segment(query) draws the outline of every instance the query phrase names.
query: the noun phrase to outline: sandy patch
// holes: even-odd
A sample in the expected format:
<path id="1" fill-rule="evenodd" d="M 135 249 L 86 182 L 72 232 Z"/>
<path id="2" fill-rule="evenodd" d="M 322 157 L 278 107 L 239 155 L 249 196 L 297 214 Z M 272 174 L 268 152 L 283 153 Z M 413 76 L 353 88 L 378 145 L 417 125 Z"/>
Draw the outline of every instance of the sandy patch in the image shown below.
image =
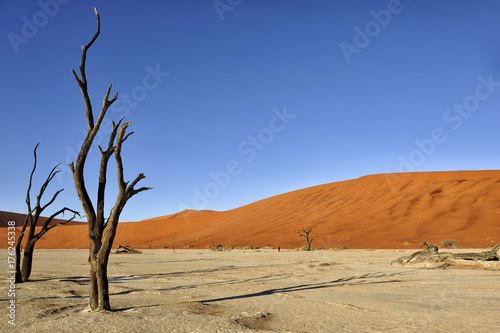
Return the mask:
<path id="1" fill-rule="evenodd" d="M 411 250 L 362 250 L 299 252 L 293 251 L 232 251 L 218 252 L 202 250 L 146 250 L 141 254 L 111 255 L 109 270 L 112 313 L 85 312 L 88 301 L 88 271 L 86 250 L 36 250 L 32 276 L 33 282 L 18 285 L 16 292 L 16 332 L 87 332 L 94 331 L 117 332 L 406 332 L 429 330 L 436 332 L 494 332 L 499 328 L 498 303 L 500 296 L 500 271 L 463 269 L 443 270 L 418 270 L 390 266 L 391 261 L 403 255 L 411 254 Z M 5 292 L 1 299 L 1 307 L 6 314 L 9 300 Z M 9 329 L 8 318 L 3 315 L 2 331 Z M 1 266 L 7 267 L 6 258 L 1 258 Z"/>

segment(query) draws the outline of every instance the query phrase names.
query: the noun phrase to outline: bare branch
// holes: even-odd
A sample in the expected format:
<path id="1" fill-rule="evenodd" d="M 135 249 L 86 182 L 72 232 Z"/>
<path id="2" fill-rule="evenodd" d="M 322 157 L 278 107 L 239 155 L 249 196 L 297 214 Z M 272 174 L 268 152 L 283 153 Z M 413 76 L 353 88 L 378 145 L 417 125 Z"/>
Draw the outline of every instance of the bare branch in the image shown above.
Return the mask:
<path id="1" fill-rule="evenodd" d="M 30 198 L 30 192 L 32 185 L 32 181 L 34 173 L 36 169 L 37 161 L 37 157 L 36 152 L 38 147 L 40 143 L 36 143 L 38 144 L 36 145 L 33 152 L 34 156 L 34 163 L 33 168 L 30 175 L 28 188 L 27 191 L 26 203 L 28 207 L 28 211 L 32 212 Z"/>
<path id="2" fill-rule="evenodd" d="M 131 197 L 139 193 L 147 190 L 151 190 L 155 188 L 152 187 L 142 187 L 136 190 L 131 191 L 130 193 L 130 197 Z"/>
<path id="3" fill-rule="evenodd" d="M 125 191 L 126 184 L 124 180 L 123 171 L 123 164 L 121 156 L 121 151 L 124 135 L 125 137 L 125 132 L 128 127 L 132 123 L 128 122 L 121 125 L 119 132 L 115 149 L 115 157 L 117 165 L 118 177 L 118 185 L 120 189 L 121 193 Z"/>
<path id="4" fill-rule="evenodd" d="M 129 186 L 128 185 L 127 191 L 129 191 L 133 190 L 133 187 L 141 180 L 147 177 L 144 174 L 140 173 Z"/>
<path id="5" fill-rule="evenodd" d="M 51 181 L 54 177 L 59 171 L 55 172 L 55 170 L 58 166 L 57 164 L 50 172 L 41 188 L 38 196 L 36 197 L 40 199 L 41 199 L 47 187 Z"/>
<path id="6" fill-rule="evenodd" d="M 47 178 L 44 184 L 43 184 L 39 194 L 37 197 L 37 206 L 40 206 L 40 201 L 47 187 L 52 180 L 55 176 L 56 174 L 60 172 L 60 170 L 54 172 L 55 168 L 56 168 L 60 165 L 58 164 L 52 169 Z M 57 191 L 49 202 L 41 208 L 40 213 L 44 210 L 54 202 L 58 194 L 64 190 L 62 189 L 61 189 Z"/>
<path id="7" fill-rule="evenodd" d="M 104 211 L 105 197 L 106 179 L 108 163 L 109 159 L 114 152 L 115 147 L 114 143 L 121 120 L 117 125 L 113 120 L 112 124 L 113 128 L 110 134 L 107 149 L 104 151 L 99 147 L 101 154 L 101 160 L 99 174 L 99 180 L 97 198 L 97 218 L 100 222 L 96 224 L 92 232 L 97 235 L 101 235 L 104 230 L 106 222 L 104 222 Z"/>
<path id="8" fill-rule="evenodd" d="M 133 131 L 129 133 L 123 138 L 122 142 L 125 142 L 128 137 L 133 134 L 135 133 Z"/>
<path id="9" fill-rule="evenodd" d="M 117 99 L 118 93 L 117 91 L 114 96 L 110 101 L 109 99 L 109 95 L 112 87 L 112 83 L 111 82 L 106 93 L 103 100 L 103 107 L 101 108 L 105 109 L 106 107 L 106 109 Z"/>
<path id="10" fill-rule="evenodd" d="M 65 207 L 58 211 L 53 214 L 47 219 L 42 227 L 42 230 L 48 228 L 50 229 L 56 226 L 63 225 L 64 225 L 71 221 L 78 216 L 81 218 L 81 216 L 79 212 Z M 64 211 L 68 211 L 73 213 L 73 216 L 69 219 L 64 222 L 59 223 L 49 227 L 50 222 L 59 215 L 61 214 L 64 216 Z"/>
<path id="11" fill-rule="evenodd" d="M 31 213 L 29 216 L 30 228 L 34 228 L 38 222 L 38 218 L 45 208 L 52 204 L 58 195 L 62 190 L 57 191 L 52 198 L 45 206 L 41 207 L 41 199 L 47 187 L 52 180 L 59 171 L 55 171 L 59 164 L 53 167 L 44 183 L 40 189 L 38 196 L 37 194 L 37 199 L 36 206 L 31 210 L 30 203 L 30 191 L 32 183 L 32 179 L 35 169 L 36 169 L 37 159 L 36 151 L 39 145 L 39 142 L 34 149 L 34 167 L 30 176 L 30 181 L 26 201 L 28 204 L 28 210 L 33 212 L 34 210 L 35 214 L 34 218 Z"/>
<path id="12" fill-rule="evenodd" d="M 64 190 L 60 188 L 53 196 L 50 201 L 43 206 L 41 206 L 41 200 L 48 186 L 52 180 L 60 171 L 55 169 L 61 164 L 57 164 L 57 165 L 53 167 L 40 189 L 39 193 L 37 196 L 37 200 L 36 205 L 32 210 L 28 203 L 28 209 L 30 210 L 29 217 L 30 223 L 30 227 L 34 227 L 38 224 L 38 219 L 41 213 L 56 200 L 57 196 Z M 28 193 L 26 201 L 29 203 L 30 200 L 29 195 L 32 183 L 32 178 L 35 170 L 37 158 L 36 154 L 36 150 L 39 144 L 37 144 L 34 151 L 34 155 L 35 161 L 33 170 L 30 176 L 30 183 L 28 189 Z M 35 216 L 33 217 L 31 212 L 35 212 Z"/>
<path id="13" fill-rule="evenodd" d="M 81 77 L 81 81 L 86 85 L 87 81 L 86 80 L 85 68 L 86 62 L 86 53 L 87 51 L 98 37 L 100 33 L 100 19 L 99 14 L 96 7 L 94 7 L 95 12 L 97 19 L 97 30 L 91 41 L 85 46 L 82 46 L 82 56 L 80 70 Z"/>
<path id="14" fill-rule="evenodd" d="M 95 127 L 98 130 L 104 118 L 109 107 L 117 100 L 118 92 L 115 93 L 114 97 L 110 100 L 108 100 L 111 88 L 112 88 L 112 84 L 110 84 L 104 97 L 103 101 L 103 105 L 100 113 L 96 122 Z M 97 134 L 96 130 L 94 128 L 94 132 L 93 135 Z"/>
<path id="15" fill-rule="evenodd" d="M 315 227 L 310 227 L 306 228 L 304 227 L 301 229 L 294 229 L 294 232 L 298 234 L 299 236 L 304 237 L 308 237 L 308 236 Z"/>
<path id="16" fill-rule="evenodd" d="M 75 187 L 89 224 L 89 230 L 93 230 L 96 226 L 96 212 L 89 195 L 85 186 L 84 171 L 85 162 L 93 141 L 96 136 L 105 114 L 105 110 L 102 110 L 98 118 L 98 120 L 94 125 L 94 119 L 92 107 L 87 88 L 87 80 L 85 72 L 86 58 L 87 52 L 99 35 L 100 31 L 100 19 L 99 14 L 96 8 L 94 8 L 97 19 L 97 30 L 90 42 L 86 46 L 82 46 L 82 53 L 80 69 L 80 79 L 73 69 L 72 72 L 80 88 L 85 104 L 85 109 L 88 126 L 88 133 L 83 143 L 76 161 L 76 163 L 69 164 L 75 183 Z M 91 231 L 88 236 L 94 237 Z M 109 95 L 110 85 L 107 96 Z"/>
<path id="17" fill-rule="evenodd" d="M 77 215 L 81 217 L 79 212 L 73 210 L 66 207 L 65 207 L 53 214 L 46 220 L 39 233 L 34 236 L 34 239 L 37 240 L 41 238 L 44 234 L 54 227 L 64 225 L 75 219 Z M 63 222 L 50 226 L 49 225 L 52 220 L 57 216 L 62 213 L 64 217 L 64 211 L 69 211 L 73 213 L 73 216 L 69 219 Z"/>
<path id="18" fill-rule="evenodd" d="M 45 205 L 42 207 L 40 211 L 42 212 L 43 211 L 54 202 L 59 194 L 60 193 L 65 190 L 63 189 L 59 189 L 61 190 L 56 191 L 53 196 L 51 200 Z"/>
<path id="19" fill-rule="evenodd" d="M 100 32 L 100 21 L 99 14 L 96 7 L 94 8 L 97 19 L 97 30 L 91 41 L 85 46 L 82 46 L 82 53 L 80 69 L 80 79 L 74 70 L 71 70 L 79 86 L 83 96 L 85 102 L 86 110 L 86 114 L 89 131 L 94 128 L 94 121 L 92 107 L 88 93 L 87 88 L 87 80 L 85 70 L 86 59 L 86 55 L 88 50 L 97 38 Z"/>

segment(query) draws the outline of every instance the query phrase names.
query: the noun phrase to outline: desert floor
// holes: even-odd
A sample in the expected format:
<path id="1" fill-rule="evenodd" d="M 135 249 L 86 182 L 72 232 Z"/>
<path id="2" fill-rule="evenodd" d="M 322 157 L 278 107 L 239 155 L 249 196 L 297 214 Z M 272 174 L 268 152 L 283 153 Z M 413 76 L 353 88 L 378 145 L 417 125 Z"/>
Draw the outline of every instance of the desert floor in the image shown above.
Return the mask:
<path id="1" fill-rule="evenodd" d="M 254 331 L 273 332 L 414 332 L 424 330 L 436 332 L 495 332 L 500 325 L 500 271 L 463 269 L 420 270 L 392 267 L 390 261 L 413 252 L 406 250 L 356 250 L 299 252 L 288 250 L 236 250 L 220 252 L 205 250 L 146 250 L 141 254 L 111 254 L 109 266 L 110 287 L 112 312 L 87 312 L 88 294 L 88 277 L 87 250 L 48 250 L 38 249 L 35 253 L 32 282 L 18 285 L 16 292 L 16 325 L 13 331 L 6 315 L 2 315 L 0 331 L 39 332 L 246 332 Z M 0 298 L 2 311 L 6 314 L 9 299 L 5 290 Z M 7 268 L 7 257 L 2 255 L 1 266 Z"/>

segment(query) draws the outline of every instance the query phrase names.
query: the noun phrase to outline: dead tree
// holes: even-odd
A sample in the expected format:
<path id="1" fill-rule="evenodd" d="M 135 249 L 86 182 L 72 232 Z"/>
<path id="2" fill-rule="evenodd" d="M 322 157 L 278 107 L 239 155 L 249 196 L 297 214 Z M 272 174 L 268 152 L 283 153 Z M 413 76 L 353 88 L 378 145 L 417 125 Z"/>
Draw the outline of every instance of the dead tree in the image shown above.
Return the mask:
<path id="1" fill-rule="evenodd" d="M 459 267 L 484 268 L 500 268 L 499 262 L 500 258 L 498 252 L 500 249 L 500 244 L 498 244 L 490 250 L 478 253 L 461 253 L 439 252 L 437 246 L 430 246 L 426 241 L 420 246 L 428 244 L 428 248 L 424 250 L 416 252 L 409 256 L 404 256 L 394 260 L 391 264 L 394 266 L 399 266 L 417 268 L 445 268 L 450 266 Z"/>
<path id="2" fill-rule="evenodd" d="M 82 47 L 82 53 L 80 69 L 80 77 L 72 70 L 74 76 L 82 93 L 85 105 L 85 110 L 88 128 L 88 132 L 75 162 L 70 164 L 77 194 L 86 216 L 88 224 L 90 268 L 90 291 L 89 306 L 91 310 L 110 310 L 107 270 L 108 260 L 116 233 L 120 215 L 128 200 L 140 192 L 152 189 L 148 187 L 134 188 L 145 176 L 141 173 L 130 183 L 124 181 L 123 166 L 121 154 L 122 145 L 133 132 L 126 134 L 126 130 L 130 126 L 130 122 L 122 123 L 123 117 L 118 123 L 112 122 L 112 129 L 106 150 L 98 147 L 101 154 L 96 206 L 92 203 L 84 181 L 84 169 L 88 153 L 99 130 L 108 109 L 117 99 L 118 92 L 109 100 L 112 84 L 110 84 L 105 94 L 101 110 L 95 121 L 91 102 L 87 88 L 87 81 L 85 66 L 87 52 L 98 37 L 100 32 L 100 20 L 98 10 L 94 8 L 97 19 L 97 31 L 89 43 Z M 118 195 L 109 215 L 106 219 L 104 211 L 106 180 L 108 162 L 113 154 L 115 157 L 117 169 L 118 189 Z"/>
<path id="3" fill-rule="evenodd" d="M 37 196 L 36 204 L 32 209 L 30 194 L 34 172 L 35 172 L 37 163 L 37 156 L 36 152 L 39 144 L 34 147 L 34 164 L 30 176 L 27 192 L 26 201 L 28 212 L 25 218 L 21 232 L 17 239 L 15 251 L 16 251 L 16 283 L 28 282 L 32 269 L 33 253 L 35 248 L 35 244 L 43 235 L 56 226 L 65 224 L 73 220 L 79 213 L 66 207 L 63 208 L 48 217 L 37 233 L 35 228 L 38 224 L 41 213 L 54 202 L 63 189 L 56 191 L 50 201 L 46 204 L 42 206 L 41 201 L 43 195 L 47 187 L 51 181 L 60 170 L 56 171 L 57 165 L 51 170 L 47 178 L 41 188 Z M 54 225 L 50 225 L 54 218 L 66 211 L 72 212 L 73 216 L 69 219 L 63 222 Z M 21 259 L 21 249 L 23 238 L 27 231 L 26 240 L 23 253 L 22 262 Z"/>
<path id="4" fill-rule="evenodd" d="M 304 227 L 300 229 L 294 229 L 294 232 L 298 234 L 301 237 L 305 237 L 306 239 L 307 246 L 306 250 L 309 251 L 311 251 L 311 245 L 312 241 L 319 237 L 310 238 L 310 234 L 315 227 L 315 226 L 312 227 Z"/>

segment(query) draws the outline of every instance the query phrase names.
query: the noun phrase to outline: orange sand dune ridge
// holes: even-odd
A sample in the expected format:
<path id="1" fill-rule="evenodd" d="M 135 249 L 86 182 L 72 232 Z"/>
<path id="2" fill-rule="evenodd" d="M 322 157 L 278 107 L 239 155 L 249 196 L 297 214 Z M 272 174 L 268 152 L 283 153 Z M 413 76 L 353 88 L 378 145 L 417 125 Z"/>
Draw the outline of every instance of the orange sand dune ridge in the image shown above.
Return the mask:
<path id="1" fill-rule="evenodd" d="M 351 180 L 316 186 L 275 196 L 238 208 L 224 212 L 206 211 L 188 211 L 138 222 L 124 223 L 119 225 L 114 245 L 129 245 L 135 248 L 206 248 L 212 244 L 237 247 L 270 245 L 283 248 L 292 248 L 304 245 L 306 240 L 293 232 L 296 228 L 316 226 L 310 236 L 317 237 L 312 244 L 316 248 L 340 247 L 344 245 L 350 248 L 416 248 L 424 239 L 435 245 L 446 239 L 455 239 L 462 248 L 486 248 L 500 242 L 500 170 L 480 171 L 433 172 L 371 175 Z M 54 228 L 37 243 L 37 248 L 88 248 L 86 225 L 71 225 Z M 1 235 L 0 246 L 6 248 L 6 235 Z M 5 228 L 0 228 L 0 232 L 5 234 Z"/>

